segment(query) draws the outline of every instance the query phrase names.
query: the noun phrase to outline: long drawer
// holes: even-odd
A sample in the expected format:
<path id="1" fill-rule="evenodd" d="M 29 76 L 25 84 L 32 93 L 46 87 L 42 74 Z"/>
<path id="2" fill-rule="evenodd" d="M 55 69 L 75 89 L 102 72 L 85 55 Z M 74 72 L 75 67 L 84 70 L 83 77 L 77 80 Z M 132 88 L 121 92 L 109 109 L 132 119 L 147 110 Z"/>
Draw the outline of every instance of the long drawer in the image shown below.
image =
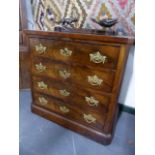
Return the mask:
<path id="1" fill-rule="evenodd" d="M 33 89 L 35 92 L 39 92 L 45 94 L 50 95 L 63 101 L 71 105 L 71 106 L 75 106 L 81 109 L 81 108 L 85 110 L 89 109 L 90 110 L 93 112 L 97 112 L 101 114 L 101 115 L 108 112 L 108 108 L 110 101 L 111 95 L 101 93 L 101 92 L 94 91 L 90 89 L 79 87 L 76 86 L 71 84 L 68 84 L 64 82 L 56 82 L 48 78 L 44 77 L 39 77 L 33 76 Z"/>
<path id="2" fill-rule="evenodd" d="M 95 69 L 91 69 L 86 66 L 82 68 L 76 65 L 75 66 L 62 64 L 63 63 L 55 63 L 49 59 L 45 58 L 41 58 L 35 57 L 32 64 L 32 72 L 34 75 L 45 76 L 50 77 L 50 78 L 62 81 L 65 81 L 69 83 L 69 84 L 74 83 L 80 85 L 84 87 L 90 88 L 94 90 L 100 90 L 104 92 L 111 92 L 113 87 L 113 83 L 115 75 L 115 71 L 106 70 L 100 71 Z"/>
<path id="3" fill-rule="evenodd" d="M 106 115 L 102 115 L 102 116 L 97 113 L 91 113 L 91 112 L 87 110 L 83 111 L 82 109 L 79 109 L 75 107 L 73 107 L 68 104 L 62 102 L 53 98 L 48 95 L 43 94 L 39 93 L 35 93 L 33 94 L 34 98 L 34 103 L 37 105 L 41 106 L 43 108 L 47 109 L 65 117 L 69 119 L 80 123 L 90 127 L 91 128 L 96 128 L 94 129 L 102 131 L 103 129 Z"/>
<path id="4" fill-rule="evenodd" d="M 116 69 L 119 55 L 120 47 L 115 45 L 107 44 L 102 44 L 83 41 L 79 42 L 75 41 L 74 42 L 70 41 L 63 41 L 48 39 L 44 39 L 32 38 L 34 39 L 30 39 L 30 51 L 31 49 L 33 55 L 36 56 L 40 55 L 42 57 L 47 57 L 52 59 L 53 60 L 60 61 L 68 63 L 75 63 L 83 65 L 88 65 L 93 67 L 97 69 L 107 68 L 112 69 Z"/>

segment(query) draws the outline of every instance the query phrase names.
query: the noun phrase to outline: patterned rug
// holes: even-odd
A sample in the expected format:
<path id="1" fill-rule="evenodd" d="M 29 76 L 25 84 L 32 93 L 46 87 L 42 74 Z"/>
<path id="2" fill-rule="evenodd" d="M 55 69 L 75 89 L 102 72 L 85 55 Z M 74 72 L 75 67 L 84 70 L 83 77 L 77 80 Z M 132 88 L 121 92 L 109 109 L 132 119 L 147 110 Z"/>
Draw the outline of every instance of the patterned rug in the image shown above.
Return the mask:
<path id="1" fill-rule="evenodd" d="M 58 21 L 63 18 L 66 17 L 74 17 L 78 18 L 78 22 L 74 25 L 78 28 L 84 28 L 101 29 L 101 27 L 93 22 L 92 22 L 91 18 L 101 19 L 103 17 L 118 18 L 119 22 L 115 25 L 114 29 L 118 32 L 120 32 L 125 33 L 129 35 L 134 36 L 135 30 L 135 1 L 133 0 L 32 0 L 31 3 L 32 3 L 32 7 L 33 15 L 35 23 L 35 28 L 38 30 L 53 30 L 54 24 L 53 20 Z"/>

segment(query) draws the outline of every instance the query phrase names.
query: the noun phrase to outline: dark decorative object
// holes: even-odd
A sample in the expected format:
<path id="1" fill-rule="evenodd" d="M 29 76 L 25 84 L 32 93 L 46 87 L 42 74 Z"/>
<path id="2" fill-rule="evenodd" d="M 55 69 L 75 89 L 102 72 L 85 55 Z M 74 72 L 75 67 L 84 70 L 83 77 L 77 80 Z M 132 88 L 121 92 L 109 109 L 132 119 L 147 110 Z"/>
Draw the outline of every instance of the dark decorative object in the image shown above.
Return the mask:
<path id="1" fill-rule="evenodd" d="M 69 27 L 74 28 L 73 22 L 74 23 L 78 21 L 78 19 L 76 18 L 64 18 L 58 22 L 56 23 L 59 24 L 60 24 L 65 27 Z"/>
<path id="2" fill-rule="evenodd" d="M 96 23 L 100 25 L 101 27 L 105 28 L 109 28 L 110 31 L 111 27 L 115 25 L 118 21 L 117 19 L 108 19 L 110 18 L 99 20 L 98 22 L 97 20 L 92 18 L 91 20 Z"/>
<path id="3" fill-rule="evenodd" d="M 75 29 L 74 26 L 73 22 L 74 23 L 78 21 L 78 19 L 76 18 L 63 18 L 63 19 L 57 22 L 55 20 L 56 25 L 57 24 L 54 29 L 56 31 L 70 31 L 71 29 Z"/>
<path id="4" fill-rule="evenodd" d="M 69 28 L 74 28 L 75 27 L 73 23 L 77 22 L 79 20 L 76 18 L 64 18 L 59 21 L 56 21 L 53 12 L 52 14 L 52 10 L 49 8 L 46 9 L 48 19 L 54 23 L 55 24 L 54 29 L 63 30 L 67 30 Z"/>

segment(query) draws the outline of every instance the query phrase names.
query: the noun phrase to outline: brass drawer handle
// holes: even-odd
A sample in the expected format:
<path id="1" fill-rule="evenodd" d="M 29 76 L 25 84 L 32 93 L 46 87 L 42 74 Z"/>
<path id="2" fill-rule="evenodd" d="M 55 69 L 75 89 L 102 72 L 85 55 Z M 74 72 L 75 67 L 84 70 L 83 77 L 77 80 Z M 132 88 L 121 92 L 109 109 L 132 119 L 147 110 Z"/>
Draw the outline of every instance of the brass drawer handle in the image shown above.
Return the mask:
<path id="1" fill-rule="evenodd" d="M 107 58 L 107 56 L 101 55 L 99 51 L 97 51 L 97 52 L 89 54 L 90 57 L 90 61 L 93 61 L 95 63 L 103 63 L 104 64 L 106 62 Z"/>
<path id="2" fill-rule="evenodd" d="M 72 51 L 67 48 L 63 48 L 65 49 L 60 49 L 60 54 L 64 56 L 68 56 L 67 57 L 72 55 Z"/>
<path id="3" fill-rule="evenodd" d="M 60 111 L 62 111 L 64 113 L 68 113 L 70 110 L 65 106 L 60 106 L 59 109 L 60 107 Z"/>
<path id="4" fill-rule="evenodd" d="M 41 82 L 38 82 L 38 87 L 41 89 L 47 89 L 47 83 L 46 85 L 43 81 L 39 81 Z"/>
<path id="5" fill-rule="evenodd" d="M 94 117 L 90 114 L 86 115 L 88 114 L 83 114 L 83 116 L 84 120 L 88 123 L 95 123 L 96 122 L 96 118 Z"/>
<path id="6" fill-rule="evenodd" d="M 47 101 L 44 97 L 39 97 L 38 99 L 41 105 L 46 105 L 48 103 L 48 99 Z"/>
<path id="7" fill-rule="evenodd" d="M 87 97 L 86 95 L 85 100 L 88 104 L 88 105 L 93 106 L 98 106 L 99 102 L 98 100 L 91 96 L 92 97 Z"/>
<path id="8" fill-rule="evenodd" d="M 37 71 L 42 72 L 46 70 L 46 66 L 42 65 L 42 63 L 37 64 L 35 66 Z"/>
<path id="9" fill-rule="evenodd" d="M 60 69 L 59 74 L 62 78 L 66 79 L 70 77 L 71 73 L 70 73 L 66 70 L 61 70 Z"/>
<path id="10" fill-rule="evenodd" d="M 68 96 L 70 95 L 70 91 L 69 93 L 68 91 L 64 89 L 65 90 L 59 90 L 60 94 L 67 97 Z"/>
<path id="11" fill-rule="evenodd" d="M 48 47 L 43 46 L 41 43 L 37 45 L 35 45 L 35 49 L 38 54 L 42 54 L 45 53 L 45 52 L 47 48 Z"/>
<path id="12" fill-rule="evenodd" d="M 90 76 L 86 77 L 88 78 L 88 81 L 91 85 L 96 86 L 100 86 L 102 84 L 103 80 L 97 77 L 97 75 L 93 75 L 95 76 Z"/>

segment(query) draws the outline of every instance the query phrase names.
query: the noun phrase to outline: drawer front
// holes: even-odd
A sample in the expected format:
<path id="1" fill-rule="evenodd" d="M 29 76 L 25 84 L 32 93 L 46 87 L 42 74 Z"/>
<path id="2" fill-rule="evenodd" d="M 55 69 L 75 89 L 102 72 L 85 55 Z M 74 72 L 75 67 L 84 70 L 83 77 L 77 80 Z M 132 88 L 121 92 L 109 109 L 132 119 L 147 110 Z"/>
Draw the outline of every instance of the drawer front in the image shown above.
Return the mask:
<path id="1" fill-rule="evenodd" d="M 67 118 L 82 124 L 88 126 L 92 128 L 95 128 L 99 130 L 103 130 L 105 118 L 105 116 L 101 116 L 96 113 L 92 113 L 89 111 L 84 111 L 75 107 L 71 107 L 69 104 L 65 103 L 62 102 L 51 97 L 47 95 L 44 95 L 40 93 L 35 93 L 34 96 L 34 103 L 44 108 L 61 115 Z"/>
<path id="2" fill-rule="evenodd" d="M 54 60 L 58 61 L 62 61 L 66 63 L 75 63 L 83 65 L 88 65 L 97 68 L 101 69 L 104 68 L 116 69 L 117 64 L 118 60 L 119 52 L 120 48 L 119 46 L 99 44 L 98 45 L 93 43 L 79 42 L 60 41 L 44 39 L 32 39 L 30 40 L 30 44 L 31 52 L 32 50 L 34 56 L 49 57 Z"/>
<path id="3" fill-rule="evenodd" d="M 43 93 L 49 95 L 50 95 L 63 101 L 73 106 L 87 110 L 88 109 L 92 112 L 98 112 L 102 114 L 108 112 L 108 106 L 110 102 L 110 95 L 105 95 L 102 93 L 90 90 L 86 88 L 85 89 L 81 88 L 78 88 L 78 87 L 74 85 L 70 85 L 65 83 L 59 82 L 60 83 L 50 80 L 49 78 L 33 77 L 33 89 L 37 92 Z"/>
<path id="4" fill-rule="evenodd" d="M 83 67 L 67 65 L 55 63 L 52 63 L 52 61 L 46 58 L 38 58 L 38 57 L 34 59 L 32 66 L 32 73 L 36 75 L 45 76 L 47 76 L 51 78 L 56 80 L 68 82 L 69 84 L 72 83 L 80 85 L 94 90 L 101 90 L 105 92 L 111 92 L 113 87 L 113 84 L 115 73 L 114 71 L 105 70 L 103 71 L 99 71 L 95 69 L 91 69 L 87 67 Z M 40 66 L 42 67 L 37 67 Z"/>

